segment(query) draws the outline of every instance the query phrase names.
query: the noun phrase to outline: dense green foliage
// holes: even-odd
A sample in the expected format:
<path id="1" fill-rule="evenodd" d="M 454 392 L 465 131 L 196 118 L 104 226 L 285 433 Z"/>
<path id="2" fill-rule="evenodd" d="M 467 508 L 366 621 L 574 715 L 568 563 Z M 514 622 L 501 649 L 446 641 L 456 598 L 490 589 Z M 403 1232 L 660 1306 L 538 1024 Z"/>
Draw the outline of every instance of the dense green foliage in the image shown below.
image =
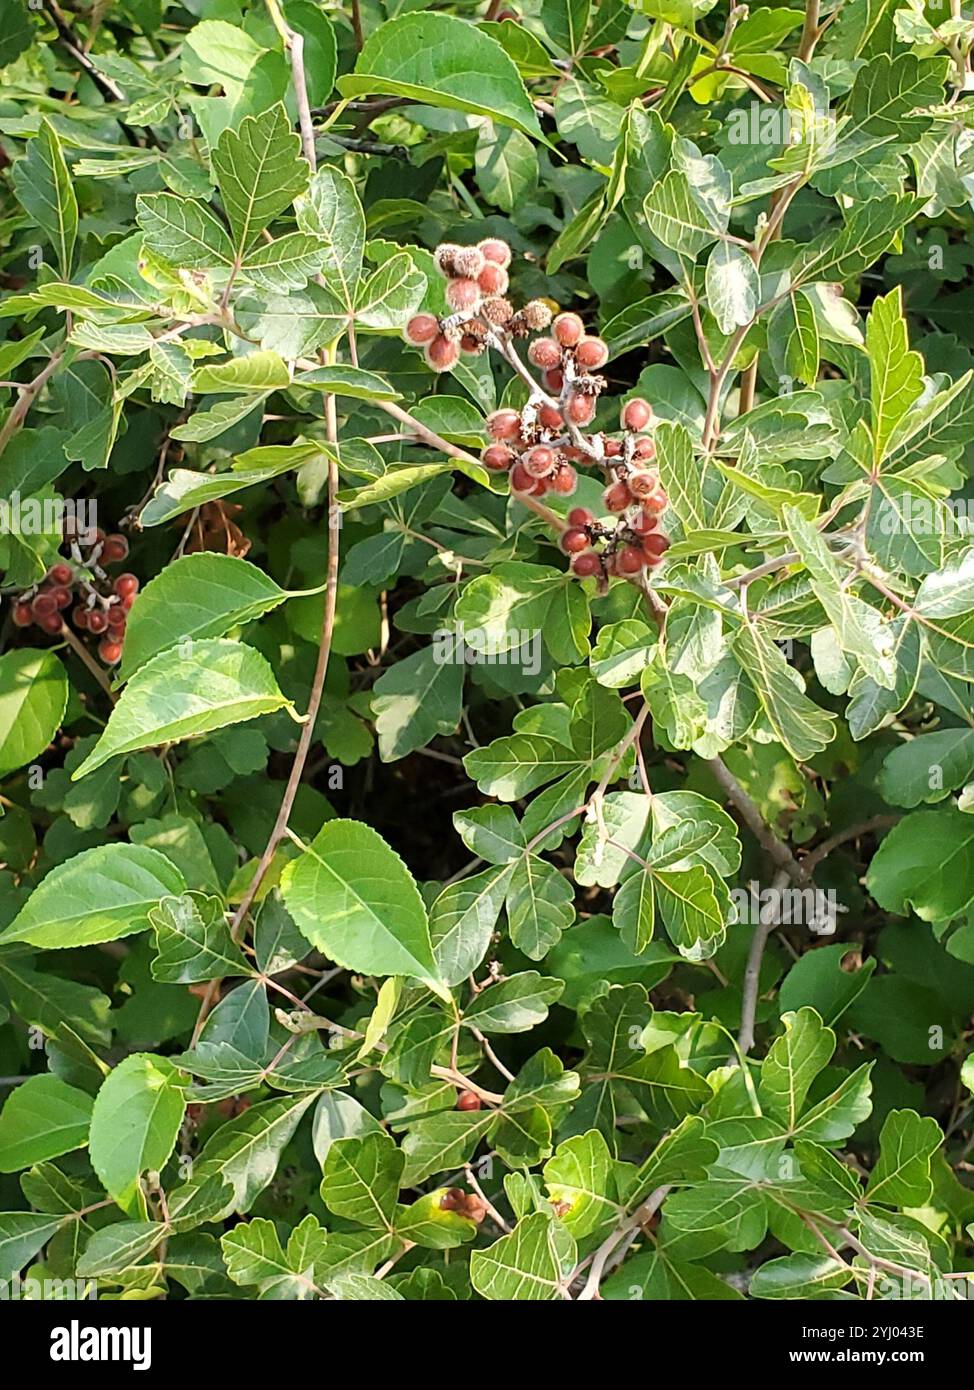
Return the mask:
<path id="1" fill-rule="evenodd" d="M 974 418 L 972 21 L 962 3 L 872 0 L 729 8 L 726 0 L 537 0 L 424 8 L 374 0 L 128 0 L 32 5 L 1 0 L 0 564 L 4 618 L 0 681 L 0 1279 L 75 1280 L 106 1298 L 664 1299 L 961 1297 L 974 1256 L 974 1066 L 966 1059 L 974 1000 Z"/>

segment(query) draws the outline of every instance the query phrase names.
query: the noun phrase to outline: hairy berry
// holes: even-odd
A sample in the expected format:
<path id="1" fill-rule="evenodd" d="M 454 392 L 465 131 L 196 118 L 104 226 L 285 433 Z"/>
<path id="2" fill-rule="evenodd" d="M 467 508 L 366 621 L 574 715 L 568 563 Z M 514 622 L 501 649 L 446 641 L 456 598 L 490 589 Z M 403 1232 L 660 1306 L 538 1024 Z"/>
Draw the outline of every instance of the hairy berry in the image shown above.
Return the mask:
<path id="1" fill-rule="evenodd" d="M 459 346 L 444 335 L 440 334 L 427 345 L 424 355 L 428 364 L 434 371 L 441 372 L 448 370 L 455 365 L 459 357 Z"/>
<path id="2" fill-rule="evenodd" d="M 493 296 L 506 294 L 509 283 L 508 273 L 503 267 L 493 262 L 486 262 L 477 277 L 477 282 L 481 291 L 486 295 Z"/>
<path id="3" fill-rule="evenodd" d="M 555 317 L 552 326 L 553 335 L 563 347 L 574 347 L 584 335 L 584 325 L 580 317 L 573 313 L 561 313 Z"/>
<path id="4" fill-rule="evenodd" d="M 625 482 L 617 481 L 606 488 L 603 494 L 604 503 L 608 510 L 615 513 L 622 513 L 630 504 L 633 499 Z"/>
<path id="5" fill-rule="evenodd" d="M 560 368 L 555 368 L 551 369 L 547 369 L 543 372 L 542 383 L 546 390 L 553 394 L 561 393 L 564 383 L 564 375 Z"/>
<path id="6" fill-rule="evenodd" d="M 651 559 L 658 562 L 671 544 L 669 538 L 661 533 L 653 533 L 643 537 L 641 545 L 644 554 Z"/>
<path id="7" fill-rule="evenodd" d="M 56 607 L 59 609 L 67 608 L 72 602 L 72 596 L 71 592 L 68 588 L 61 586 L 56 586 L 50 592 L 55 601 Z"/>
<path id="8" fill-rule="evenodd" d="M 124 573 L 116 578 L 113 587 L 115 593 L 123 597 L 133 595 L 138 592 L 140 586 L 140 582 L 134 574 L 128 573 Z"/>
<path id="9" fill-rule="evenodd" d="M 479 305 L 481 298 L 480 288 L 476 280 L 471 278 L 459 278 L 450 281 L 447 285 L 446 290 L 447 302 L 454 311 L 461 312 L 474 311 Z"/>
<path id="10" fill-rule="evenodd" d="M 594 515 L 588 508 L 582 507 L 574 507 L 567 513 L 567 520 L 570 527 L 582 527 L 590 525 L 595 521 Z"/>
<path id="11" fill-rule="evenodd" d="M 535 340 L 528 349 L 528 358 L 534 366 L 547 370 L 554 370 L 561 364 L 562 352 L 555 340 L 546 336 Z"/>
<path id="12" fill-rule="evenodd" d="M 472 1091 L 468 1090 L 464 1090 L 459 1093 L 456 1103 L 456 1109 L 463 1111 L 474 1111 L 482 1108 L 482 1103 L 480 1097 Z"/>
<path id="13" fill-rule="evenodd" d="M 114 604 L 107 611 L 107 618 L 109 627 L 121 631 L 125 628 L 127 621 L 127 613 L 123 604 Z"/>
<path id="14" fill-rule="evenodd" d="M 52 635 L 60 633 L 62 625 L 62 620 L 59 612 L 55 611 L 54 613 L 45 615 L 37 620 L 39 626 L 45 631 Z"/>
<path id="15" fill-rule="evenodd" d="M 453 256 L 453 272 L 454 276 L 476 279 L 484 268 L 485 259 L 481 250 L 477 246 L 460 247 Z"/>
<path id="16" fill-rule="evenodd" d="M 604 341 L 597 337 L 586 337 L 581 340 L 575 350 L 575 357 L 578 365 L 588 371 L 600 368 L 607 362 L 609 354 L 607 346 Z"/>
<path id="17" fill-rule="evenodd" d="M 493 412 L 486 418 L 486 428 L 491 437 L 496 440 L 510 440 L 518 438 L 520 434 L 521 422 L 519 413 L 512 409 L 502 409 Z"/>
<path id="18" fill-rule="evenodd" d="M 659 522 L 658 516 L 641 509 L 628 523 L 631 530 L 641 536 L 646 536 L 653 532 L 657 529 Z"/>
<path id="19" fill-rule="evenodd" d="M 599 556 L 593 551 L 587 551 L 575 556 L 571 563 L 571 568 L 574 574 L 579 577 L 592 577 L 599 573 L 602 567 Z"/>
<path id="20" fill-rule="evenodd" d="M 24 627 L 31 625 L 34 620 L 32 605 L 28 602 L 21 600 L 14 605 L 13 610 L 13 619 L 15 626 Z"/>
<path id="21" fill-rule="evenodd" d="M 582 425 L 590 423 L 595 414 L 596 406 L 595 397 L 587 395 L 573 394 L 568 403 L 568 416 L 572 423 Z"/>
<path id="22" fill-rule="evenodd" d="M 616 557 L 616 566 L 619 573 L 629 575 L 635 574 L 644 567 L 646 558 L 642 549 L 634 546 L 626 545 L 619 550 Z"/>
<path id="23" fill-rule="evenodd" d="M 59 562 L 52 567 L 49 573 L 48 577 L 51 582 L 58 586 L 69 586 L 73 583 L 74 577 L 73 567 L 65 562 Z"/>
<path id="24" fill-rule="evenodd" d="M 652 411 L 650 405 L 645 399 L 636 397 L 627 402 L 622 408 L 621 415 L 621 425 L 623 429 L 637 432 L 646 428 L 652 416 Z"/>
<path id="25" fill-rule="evenodd" d="M 71 617 L 75 627 L 81 630 L 87 629 L 88 623 L 89 610 L 83 605 L 79 604 L 73 609 Z"/>
<path id="26" fill-rule="evenodd" d="M 512 451 L 504 444 L 495 444 L 486 448 L 481 455 L 482 461 L 487 468 L 498 472 L 509 467 L 514 457 Z"/>
<path id="27" fill-rule="evenodd" d="M 122 653 L 122 643 L 107 637 L 100 642 L 98 649 L 98 654 L 101 660 L 107 665 L 114 665 L 120 660 Z"/>
<path id="28" fill-rule="evenodd" d="M 35 618 L 39 620 L 44 617 L 54 614 L 57 610 L 57 603 L 53 593 L 48 590 L 37 594 L 32 601 L 32 611 Z"/>
<path id="29" fill-rule="evenodd" d="M 589 548 L 590 542 L 586 531 L 577 527 L 571 527 L 563 532 L 560 538 L 560 547 L 567 554 L 573 554 L 578 553 Z"/>
<path id="30" fill-rule="evenodd" d="M 570 464 L 560 463 L 548 483 L 550 490 L 558 495 L 567 496 L 572 494 L 577 488 L 577 475 L 574 468 Z"/>
<path id="31" fill-rule="evenodd" d="M 654 441 L 644 437 L 636 442 L 634 450 L 634 457 L 641 460 L 650 460 L 654 458 L 656 453 L 656 447 Z"/>
<path id="32" fill-rule="evenodd" d="M 558 408 L 552 405 L 544 404 L 538 410 L 538 423 L 545 429 L 551 431 L 562 429 L 564 424 L 563 416 Z"/>
<path id="33" fill-rule="evenodd" d="M 627 484 L 634 497 L 638 499 L 646 498 L 656 491 L 659 485 L 656 474 L 644 469 L 636 469 L 627 477 Z"/>
<path id="34" fill-rule="evenodd" d="M 542 445 L 531 449 L 523 456 L 522 461 L 525 471 L 535 479 L 547 476 L 555 466 L 556 457 L 552 449 Z"/>
<path id="35" fill-rule="evenodd" d="M 486 260 L 505 268 L 511 263 L 511 249 L 508 243 L 499 238 L 488 238 L 478 243 L 478 248 Z"/>
<path id="36" fill-rule="evenodd" d="M 406 323 L 405 336 L 408 342 L 417 346 L 422 346 L 432 341 L 437 335 L 439 331 L 439 320 L 431 314 L 422 313 L 414 316 Z"/>
<path id="37" fill-rule="evenodd" d="M 523 462 L 516 462 L 512 468 L 510 474 L 510 484 L 512 492 L 534 494 L 539 480 L 527 472 Z"/>
<path id="38" fill-rule="evenodd" d="M 663 487 L 657 486 L 656 490 L 652 492 L 647 496 L 642 499 L 642 506 L 647 512 L 654 513 L 660 513 L 666 509 L 668 499 Z"/>
<path id="39" fill-rule="evenodd" d="M 603 447 L 605 457 L 617 457 L 621 455 L 623 451 L 623 446 L 621 441 L 612 439 L 605 439 Z"/>
<path id="40" fill-rule="evenodd" d="M 88 615 L 87 625 L 89 630 L 96 635 L 105 631 L 108 626 L 108 618 L 104 610 L 96 608 L 91 610 Z"/>

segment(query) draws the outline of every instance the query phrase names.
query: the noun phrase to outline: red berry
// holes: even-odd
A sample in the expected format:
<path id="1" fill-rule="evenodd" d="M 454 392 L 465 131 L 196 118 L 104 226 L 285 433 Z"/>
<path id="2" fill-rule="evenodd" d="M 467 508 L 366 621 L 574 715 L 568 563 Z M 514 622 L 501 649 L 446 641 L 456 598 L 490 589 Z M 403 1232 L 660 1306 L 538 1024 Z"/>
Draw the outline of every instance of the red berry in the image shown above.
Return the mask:
<path id="1" fill-rule="evenodd" d="M 553 451 L 546 446 L 538 446 L 528 451 L 523 457 L 522 461 L 525 471 L 534 479 L 545 477 L 552 471 L 556 462 L 556 457 Z"/>
<path id="2" fill-rule="evenodd" d="M 634 497 L 638 499 L 647 498 L 658 489 L 659 485 L 657 475 L 647 470 L 641 469 L 636 469 L 627 477 L 627 484 Z"/>
<path id="3" fill-rule="evenodd" d="M 69 606 L 72 601 L 72 595 L 70 590 L 64 587 L 59 586 L 51 590 L 51 595 L 54 599 L 58 609 L 63 609 Z"/>
<path id="4" fill-rule="evenodd" d="M 89 612 L 87 623 L 88 629 L 95 634 L 103 633 L 108 628 L 108 619 L 106 613 L 101 609 L 96 608 Z"/>
<path id="5" fill-rule="evenodd" d="M 607 362 L 609 354 L 608 348 L 604 341 L 597 337 L 586 337 L 579 342 L 575 352 L 576 363 L 586 370 L 593 370 L 601 367 Z"/>
<path id="6" fill-rule="evenodd" d="M 107 611 L 107 619 L 109 627 L 118 631 L 124 631 L 127 623 L 127 613 L 125 607 L 121 604 L 114 604 Z"/>
<path id="7" fill-rule="evenodd" d="M 552 331 L 558 342 L 565 347 L 574 347 L 580 340 L 584 333 L 584 325 L 580 317 L 573 313 L 561 313 L 553 320 Z"/>
<path id="8" fill-rule="evenodd" d="M 480 1110 L 482 1105 L 480 1097 L 475 1093 L 469 1090 L 464 1090 L 459 1093 L 456 1103 L 456 1109 L 463 1111 L 473 1111 Z"/>
<path id="9" fill-rule="evenodd" d="M 567 518 L 568 522 L 571 527 L 583 527 L 592 524 L 595 520 L 594 515 L 588 508 L 582 507 L 575 507 L 568 511 Z"/>
<path id="10" fill-rule="evenodd" d="M 570 419 L 574 424 L 581 425 L 588 424 L 595 415 L 596 403 L 594 396 L 574 394 L 568 404 L 568 414 Z"/>
<path id="11" fill-rule="evenodd" d="M 441 334 L 426 346 L 424 354 L 428 364 L 436 371 L 446 371 L 455 365 L 459 357 L 459 345 Z"/>
<path id="12" fill-rule="evenodd" d="M 406 340 L 414 345 L 424 345 L 432 341 L 437 335 L 439 331 L 439 322 L 435 316 L 426 313 L 414 315 L 406 324 L 405 333 Z"/>
<path id="13" fill-rule="evenodd" d="M 510 484 L 512 492 L 533 493 L 538 480 L 527 472 L 522 462 L 516 462 L 512 468 L 510 474 Z"/>
<path id="14" fill-rule="evenodd" d="M 565 422 L 559 409 L 553 405 L 543 404 L 538 411 L 538 422 L 542 428 L 551 431 L 561 430 Z"/>
<path id="15" fill-rule="evenodd" d="M 31 606 L 34 617 L 39 620 L 56 613 L 57 609 L 57 603 L 54 594 L 49 591 L 44 591 L 37 594 L 34 598 Z"/>
<path id="16" fill-rule="evenodd" d="M 488 261 L 483 268 L 477 278 L 478 285 L 483 294 L 490 296 L 506 294 L 509 283 L 509 278 L 506 270 L 500 265 L 492 261 Z"/>
<path id="17" fill-rule="evenodd" d="M 564 376 L 560 368 L 555 368 L 551 369 L 547 369 L 543 372 L 542 383 L 547 391 L 553 394 L 561 393 L 564 383 Z"/>
<path id="18" fill-rule="evenodd" d="M 576 527 L 572 527 L 563 532 L 560 539 L 561 549 L 568 554 L 575 554 L 589 548 L 590 542 L 586 531 Z"/>
<path id="19" fill-rule="evenodd" d="M 101 660 L 107 665 L 114 665 L 120 660 L 122 653 L 122 644 L 109 638 L 105 638 L 100 643 L 98 649 L 98 653 Z"/>
<path id="20" fill-rule="evenodd" d="M 446 294 L 447 302 L 454 311 L 461 312 L 473 311 L 479 306 L 481 298 L 480 288 L 476 280 L 464 277 L 448 281 L 446 288 Z"/>
<path id="21" fill-rule="evenodd" d="M 519 413 L 512 409 L 501 409 L 494 412 L 487 417 L 486 423 L 487 431 L 494 440 L 506 440 L 519 438 L 520 433 L 521 421 Z"/>
<path id="22" fill-rule="evenodd" d="M 537 367 L 550 371 L 559 367 L 562 359 L 562 351 L 559 345 L 551 337 L 542 337 L 535 340 L 528 349 L 528 359 Z"/>
<path id="23" fill-rule="evenodd" d="M 130 593 L 121 598 L 121 606 L 126 613 L 130 611 L 136 601 L 137 595 L 136 593 Z"/>
<path id="24" fill-rule="evenodd" d="M 499 238 L 488 238 L 478 243 L 478 248 L 486 260 L 505 268 L 510 264 L 511 256 L 511 248 L 506 242 Z"/>
<path id="25" fill-rule="evenodd" d="M 658 525 L 658 516 L 644 510 L 640 510 L 633 519 L 628 522 L 630 529 L 638 535 L 645 536 L 655 531 Z"/>
<path id="26" fill-rule="evenodd" d="M 459 345 L 461 352 L 468 354 L 480 354 L 483 345 L 480 340 L 473 335 L 465 333 L 461 336 Z"/>
<path id="27" fill-rule="evenodd" d="M 656 453 L 656 446 L 652 439 L 644 438 L 637 441 L 634 450 L 634 457 L 641 460 L 649 460 L 654 458 Z"/>
<path id="28" fill-rule="evenodd" d="M 644 567 L 646 558 L 643 549 L 627 545 L 621 548 L 616 557 L 616 566 L 619 573 L 624 574 L 635 574 Z"/>
<path id="29" fill-rule="evenodd" d="M 658 562 L 669 547 L 671 543 L 668 537 L 660 533 L 653 533 L 643 537 L 641 545 L 644 554 L 649 558 Z"/>
<path id="30" fill-rule="evenodd" d="M 579 577 L 593 577 L 601 571 L 601 562 L 598 555 L 593 551 L 587 551 L 575 556 L 571 563 L 571 568 L 574 574 Z"/>
<path id="31" fill-rule="evenodd" d="M 513 460 L 514 456 L 512 452 L 505 444 L 495 444 L 486 448 L 481 455 L 482 461 L 487 468 L 496 471 L 507 469 Z"/>
<path id="32" fill-rule="evenodd" d="M 668 499 L 663 487 L 658 487 L 650 495 L 642 499 L 642 506 L 647 512 L 654 513 L 660 513 L 664 511 L 667 505 Z"/>
<path id="33" fill-rule="evenodd" d="M 649 403 L 642 398 L 637 398 L 632 399 L 623 406 L 621 413 L 621 424 L 623 429 L 639 432 L 645 428 L 652 416 L 652 411 Z"/>
<path id="34" fill-rule="evenodd" d="M 21 600 L 14 605 L 13 610 L 13 619 L 15 626 L 24 627 L 31 625 L 34 620 L 34 616 L 31 603 Z"/>
<path id="35" fill-rule="evenodd" d="M 558 466 L 554 474 L 549 480 L 548 485 L 551 491 L 559 495 L 566 496 L 570 495 L 576 490 L 577 482 L 577 475 L 574 468 L 570 464 L 564 463 Z"/>
<path id="36" fill-rule="evenodd" d="M 53 566 L 48 576 L 49 580 L 55 585 L 60 587 L 69 586 L 73 583 L 74 573 L 72 566 L 64 562 L 60 562 Z"/>
<path id="37" fill-rule="evenodd" d="M 56 611 L 52 614 L 46 614 L 37 620 L 40 627 L 45 631 L 53 635 L 60 633 L 62 625 L 62 620 L 59 612 Z"/>
<path id="38" fill-rule="evenodd" d="M 128 573 L 124 573 L 118 576 L 114 582 L 114 592 L 118 595 L 123 597 L 137 593 L 140 586 L 140 582 L 134 574 Z"/>
<path id="39" fill-rule="evenodd" d="M 605 457 L 617 457 L 621 455 L 623 451 L 623 447 L 621 441 L 610 439 L 605 439 L 603 447 Z"/>
<path id="40" fill-rule="evenodd" d="M 603 494 L 603 498 L 607 509 L 612 512 L 621 513 L 629 506 L 632 499 L 626 483 L 617 481 L 606 488 Z"/>
<path id="41" fill-rule="evenodd" d="M 105 563 L 115 563 L 125 559 L 129 553 L 129 543 L 125 536 L 116 533 L 108 536 L 105 541 L 101 557 Z"/>
<path id="42" fill-rule="evenodd" d="M 72 615 L 72 620 L 75 626 L 80 630 L 85 630 L 88 625 L 88 611 L 84 606 L 80 604 L 74 608 Z"/>

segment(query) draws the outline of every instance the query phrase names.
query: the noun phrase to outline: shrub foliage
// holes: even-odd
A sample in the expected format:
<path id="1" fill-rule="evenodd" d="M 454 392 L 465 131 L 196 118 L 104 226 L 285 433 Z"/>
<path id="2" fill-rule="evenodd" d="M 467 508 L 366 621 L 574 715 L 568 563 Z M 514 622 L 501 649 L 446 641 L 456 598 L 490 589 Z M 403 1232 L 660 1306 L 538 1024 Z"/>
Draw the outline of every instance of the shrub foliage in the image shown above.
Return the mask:
<path id="1" fill-rule="evenodd" d="M 974 1230 L 970 1033 L 974 994 L 974 557 L 967 498 L 974 397 L 971 297 L 973 25 L 960 6 L 874 0 L 751 8 L 706 0 L 533 0 L 426 8 L 303 0 L 120 0 L 112 6 L 0 3 L 2 215 L 0 819 L 0 1277 L 75 1279 L 105 1296 L 493 1300 L 960 1297 Z"/>

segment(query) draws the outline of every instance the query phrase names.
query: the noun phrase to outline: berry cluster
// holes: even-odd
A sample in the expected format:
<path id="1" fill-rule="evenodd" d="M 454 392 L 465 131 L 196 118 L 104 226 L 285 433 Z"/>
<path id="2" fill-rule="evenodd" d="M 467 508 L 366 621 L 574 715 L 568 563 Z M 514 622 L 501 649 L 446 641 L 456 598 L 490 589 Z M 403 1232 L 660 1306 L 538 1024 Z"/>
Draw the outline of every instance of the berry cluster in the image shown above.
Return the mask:
<path id="1" fill-rule="evenodd" d="M 435 251 L 436 264 L 447 279 L 446 298 L 454 314 L 442 320 L 430 314 L 414 315 L 405 326 L 406 341 L 423 349 L 428 364 L 438 372 L 454 367 L 461 353 L 481 353 L 492 346 L 530 383 L 533 379 L 514 351 L 513 340 L 550 328 L 550 335 L 536 337 L 528 347 L 527 359 L 542 375 L 523 409 L 500 409 L 489 415 L 486 426 L 493 442 L 483 451 L 482 461 L 489 470 L 508 472 L 512 493 L 524 499 L 573 494 L 577 485 L 577 464 L 600 467 L 605 477 L 604 508 L 617 519 L 606 525 L 585 508 L 573 508 L 560 539 L 561 549 L 571 557 L 571 570 L 580 577 L 632 576 L 660 564 L 670 542 L 659 525 L 668 500 L 652 465 L 656 446 L 646 433 L 653 425 L 653 411 L 641 397 L 628 401 L 621 410 L 621 439 L 582 433 L 595 417 L 597 400 L 607 383 L 598 372 L 608 362 L 609 350 L 603 339 L 587 333 L 581 317 L 566 311 L 554 317 L 547 301 L 533 300 L 517 311 L 506 297 L 511 250 L 505 241 L 490 237 L 472 248 L 443 243 Z"/>
<path id="2" fill-rule="evenodd" d="M 98 656 L 105 665 L 112 666 L 120 660 L 128 615 L 139 591 L 139 580 L 134 574 L 124 573 L 111 580 L 104 567 L 120 563 L 128 557 L 128 540 L 121 534 L 107 534 L 99 529 L 82 535 L 74 534 L 67 537 L 71 544 L 72 559 L 55 563 L 41 584 L 21 594 L 13 606 L 13 622 L 20 627 L 35 625 L 51 635 L 60 634 L 67 619 L 66 610 L 71 609 L 70 620 L 77 631 L 98 638 Z"/>

